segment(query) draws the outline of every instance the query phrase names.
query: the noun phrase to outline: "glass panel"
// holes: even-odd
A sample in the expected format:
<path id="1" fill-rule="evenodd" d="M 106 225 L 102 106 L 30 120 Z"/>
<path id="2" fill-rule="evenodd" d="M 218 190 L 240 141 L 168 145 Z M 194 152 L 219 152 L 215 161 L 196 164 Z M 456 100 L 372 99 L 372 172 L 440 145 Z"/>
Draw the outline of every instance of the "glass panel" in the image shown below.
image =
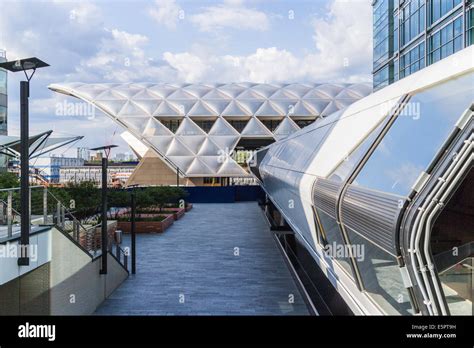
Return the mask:
<path id="1" fill-rule="evenodd" d="M 7 108 L 3 106 L 0 106 L 0 135 L 6 135 L 7 133 Z"/>
<path id="2" fill-rule="evenodd" d="M 454 41 L 454 51 L 456 52 L 462 49 L 463 48 L 462 41 L 462 37 L 457 37 Z"/>
<path id="3" fill-rule="evenodd" d="M 339 264 L 346 270 L 348 274 L 352 277 L 352 269 L 350 263 L 350 259 L 346 252 L 342 251 L 345 249 L 345 245 L 339 225 L 333 217 L 327 214 L 318 208 L 316 208 L 317 213 L 322 226 L 324 230 L 328 245 L 327 251 L 327 255 L 338 261 Z"/>
<path id="4" fill-rule="evenodd" d="M 376 129 L 370 133 L 356 149 L 348 156 L 346 158 L 336 169 L 328 178 L 336 182 L 345 182 L 354 169 L 361 159 L 366 153 L 372 144 L 380 133 L 385 123 L 386 119 L 384 119 Z"/>
<path id="5" fill-rule="evenodd" d="M 1 69 L 0 70 L 0 94 L 7 94 L 7 74 L 5 70 Z"/>
<path id="6" fill-rule="evenodd" d="M 472 168 L 457 190 L 449 200 L 435 222 L 431 232 L 431 249 L 444 293 L 451 315 L 473 315 L 474 285 L 474 218 L 474 207 L 472 200 L 474 193 L 474 171 Z"/>
<path id="7" fill-rule="evenodd" d="M 471 105 L 474 86 L 474 73 L 458 78 L 420 93 L 411 98 L 379 145 L 355 180 L 354 184 L 359 185 L 386 192 L 405 196 L 409 194 L 414 183 L 421 171 L 425 170 L 450 133 L 454 128 L 455 123 L 466 109 Z"/>
<path id="8" fill-rule="evenodd" d="M 409 295 L 407 290 L 404 286 L 399 267 L 398 266 L 395 257 L 387 253 L 348 228 L 349 237 L 351 245 L 358 246 L 360 250 L 363 250 L 362 257 L 356 258 L 357 263 L 363 282 L 364 288 L 374 301 L 378 303 L 381 308 L 389 314 L 404 314 L 402 315 L 412 314 L 412 310 Z"/>

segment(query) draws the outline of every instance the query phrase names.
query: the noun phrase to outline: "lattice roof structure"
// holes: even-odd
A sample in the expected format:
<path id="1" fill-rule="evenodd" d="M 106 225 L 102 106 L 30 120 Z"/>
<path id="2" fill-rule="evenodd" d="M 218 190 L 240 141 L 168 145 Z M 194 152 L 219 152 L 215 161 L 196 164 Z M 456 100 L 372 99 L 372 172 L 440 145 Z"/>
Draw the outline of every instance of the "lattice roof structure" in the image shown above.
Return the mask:
<path id="1" fill-rule="evenodd" d="M 173 170 L 177 168 L 188 177 L 219 176 L 225 177 L 249 175 L 230 155 L 241 139 L 259 139 L 280 140 L 300 129 L 299 124 L 303 125 L 344 108 L 371 93 L 372 89 L 370 84 L 295 83 L 287 84 L 234 83 L 226 84 L 186 84 L 146 83 L 108 84 L 61 83 L 49 85 L 51 90 L 78 98 L 92 104 L 125 128 L 138 139 L 161 156 Z"/>

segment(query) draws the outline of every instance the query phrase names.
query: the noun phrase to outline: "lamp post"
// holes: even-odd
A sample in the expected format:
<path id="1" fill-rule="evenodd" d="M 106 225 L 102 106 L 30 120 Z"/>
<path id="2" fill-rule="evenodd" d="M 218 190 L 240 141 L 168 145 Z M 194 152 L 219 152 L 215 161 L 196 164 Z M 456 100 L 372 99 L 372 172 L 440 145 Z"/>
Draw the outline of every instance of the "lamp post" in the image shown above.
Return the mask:
<path id="1" fill-rule="evenodd" d="M 105 146 L 89 149 L 95 151 L 104 151 L 105 156 L 102 159 L 102 186 L 101 190 L 102 202 L 101 216 L 102 214 L 101 235 L 101 242 L 102 256 L 101 254 L 102 266 L 99 274 L 107 274 L 107 259 L 108 247 L 107 224 L 107 176 L 108 158 L 110 154 L 111 148 L 117 147 L 117 145 L 108 145 Z"/>
<path id="2" fill-rule="evenodd" d="M 31 231 L 30 218 L 29 185 L 29 95 L 30 91 L 29 86 L 30 81 L 38 68 L 48 67 L 48 64 L 35 57 L 13 61 L 8 61 L 0 64 L 0 68 L 3 68 L 11 72 L 18 72 L 23 71 L 27 81 L 20 81 L 20 139 L 21 143 L 20 158 L 21 172 L 20 170 L 21 204 L 21 237 L 20 235 L 21 254 L 18 260 L 18 266 L 29 266 L 29 260 L 28 252 L 30 231 Z M 28 75 L 28 70 L 32 70 L 32 74 Z"/>
<path id="3" fill-rule="evenodd" d="M 176 176 L 177 181 L 176 186 L 179 187 L 179 167 L 176 167 L 176 171 L 177 177 Z"/>

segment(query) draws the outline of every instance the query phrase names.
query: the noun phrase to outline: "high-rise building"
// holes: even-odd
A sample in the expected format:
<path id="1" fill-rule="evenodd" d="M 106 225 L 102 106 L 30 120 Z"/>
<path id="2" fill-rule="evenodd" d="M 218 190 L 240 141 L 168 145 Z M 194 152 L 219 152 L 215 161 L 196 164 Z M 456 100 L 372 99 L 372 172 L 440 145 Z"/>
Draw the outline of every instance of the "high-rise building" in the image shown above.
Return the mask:
<path id="1" fill-rule="evenodd" d="M 77 150 L 77 158 L 82 159 L 85 161 L 89 161 L 90 159 L 90 150 L 87 148 L 82 147 L 78 147 Z"/>
<path id="2" fill-rule="evenodd" d="M 469 0 L 373 0 L 373 82 L 374 90 L 379 89 L 407 76 L 452 54 L 474 43 L 474 2 Z"/>

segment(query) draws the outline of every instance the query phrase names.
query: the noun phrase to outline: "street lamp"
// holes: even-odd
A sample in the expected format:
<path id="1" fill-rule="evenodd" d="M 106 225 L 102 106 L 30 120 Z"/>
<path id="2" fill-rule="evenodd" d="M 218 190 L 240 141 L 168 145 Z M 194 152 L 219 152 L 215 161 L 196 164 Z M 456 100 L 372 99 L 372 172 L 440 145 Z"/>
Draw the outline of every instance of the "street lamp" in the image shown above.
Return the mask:
<path id="1" fill-rule="evenodd" d="M 101 188 L 102 196 L 102 210 L 101 241 L 102 257 L 101 255 L 102 262 L 102 266 L 100 274 L 107 274 L 107 255 L 108 251 L 107 220 L 107 176 L 108 158 L 110 154 L 111 149 L 119 146 L 116 145 L 106 145 L 108 146 L 96 147 L 89 150 L 96 151 L 104 151 L 105 157 L 102 158 L 102 190 Z"/>
<path id="2" fill-rule="evenodd" d="M 30 233 L 31 229 L 30 223 L 29 190 L 29 98 L 29 83 L 37 69 L 50 66 L 48 64 L 35 57 L 30 58 L 0 63 L 0 67 L 11 72 L 18 72 L 23 71 L 27 81 L 20 81 L 20 139 L 21 143 L 20 160 L 21 169 L 20 173 L 21 201 L 21 235 L 20 239 L 21 249 L 21 254 L 18 260 L 18 266 L 29 266 L 29 261 L 28 250 Z M 27 70 L 32 70 L 32 74 L 28 75 Z"/>

